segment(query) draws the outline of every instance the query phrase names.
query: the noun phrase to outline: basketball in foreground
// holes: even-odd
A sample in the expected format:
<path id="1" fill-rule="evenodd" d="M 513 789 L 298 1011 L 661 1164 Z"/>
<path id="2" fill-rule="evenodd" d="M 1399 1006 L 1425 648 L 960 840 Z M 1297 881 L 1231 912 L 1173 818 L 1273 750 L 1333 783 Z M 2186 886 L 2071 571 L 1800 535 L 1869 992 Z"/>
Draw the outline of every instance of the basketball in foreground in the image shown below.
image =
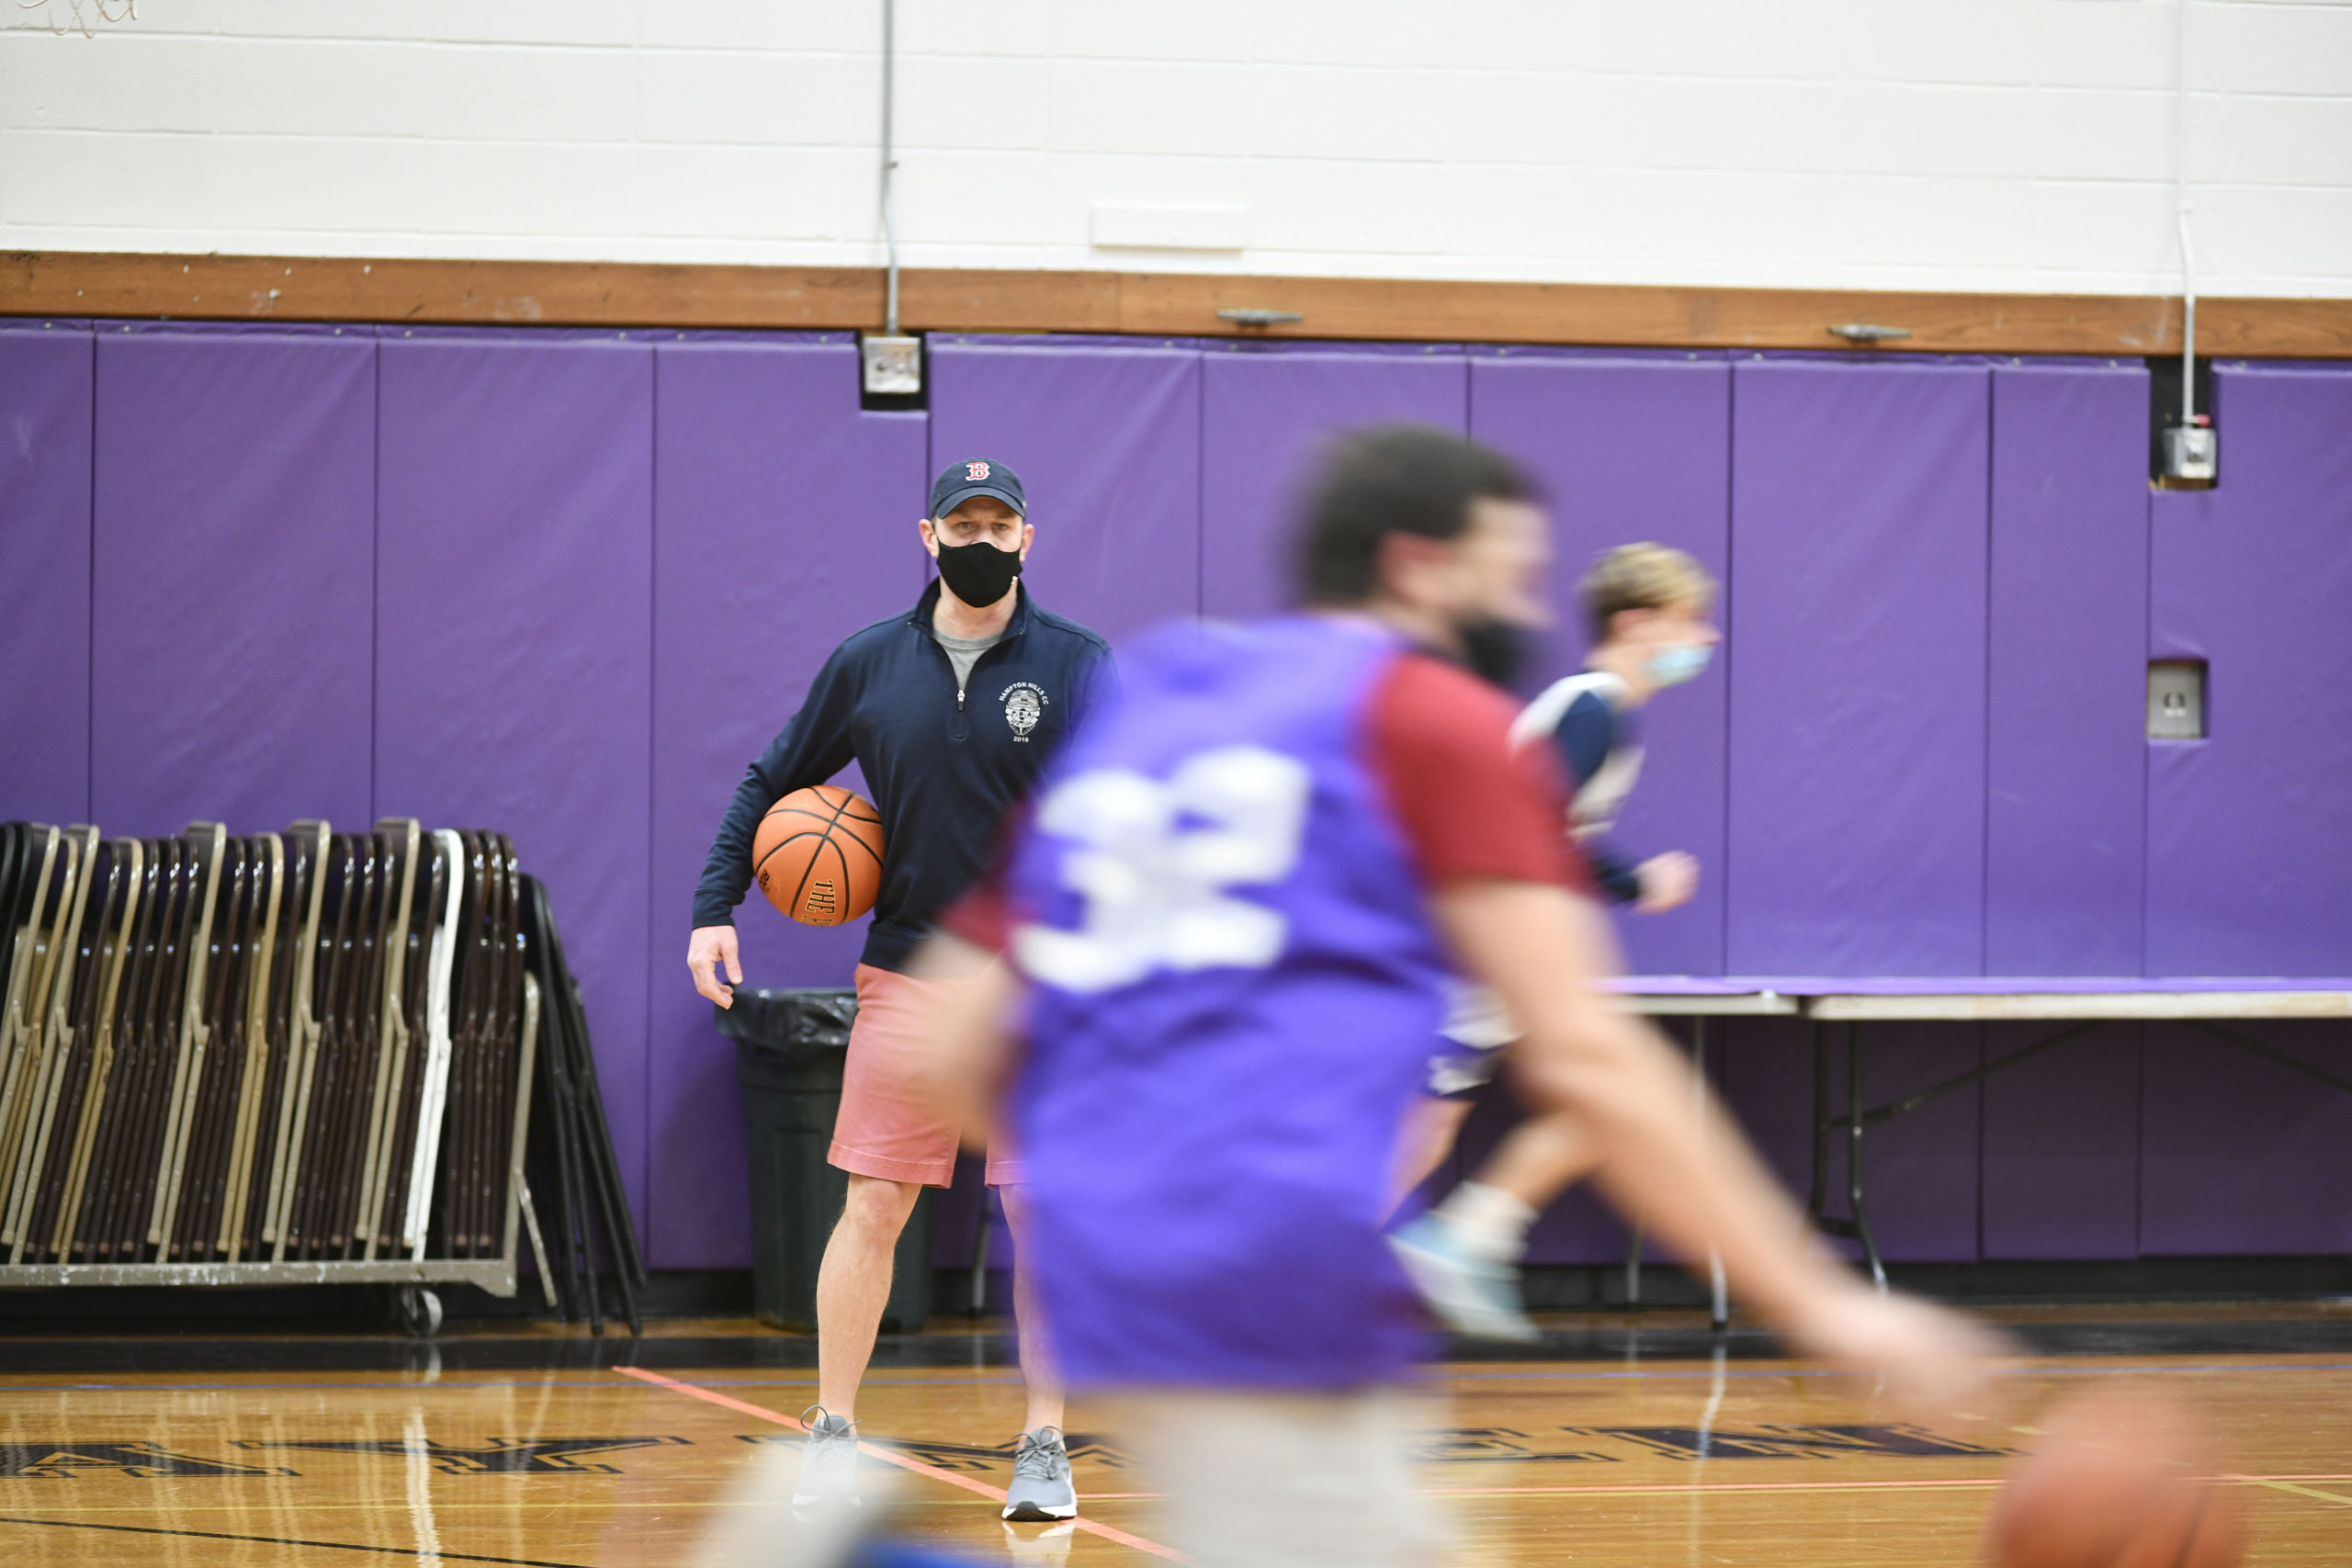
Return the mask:
<path id="1" fill-rule="evenodd" d="M 2069 1397 L 2048 1414 L 2041 1439 L 2014 1470 L 1988 1520 L 1983 1560 L 1993 1568 L 2234 1568 L 2245 1561 L 2247 1533 L 2241 1501 L 2233 1489 L 2215 1483 L 2220 1445 L 2209 1423 L 2190 1407 L 2134 1390 L 2114 1389 Z"/>
<path id="2" fill-rule="evenodd" d="M 763 817 L 755 834 L 752 860 L 757 884 L 774 906 L 796 920 L 814 926 L 832 926 L 864 916 L 874 905 L 879 884 L 884 847 L 880 819 L 874 804 L 841 786 L 826 784 L 798 789 L 779 799 Z"/>

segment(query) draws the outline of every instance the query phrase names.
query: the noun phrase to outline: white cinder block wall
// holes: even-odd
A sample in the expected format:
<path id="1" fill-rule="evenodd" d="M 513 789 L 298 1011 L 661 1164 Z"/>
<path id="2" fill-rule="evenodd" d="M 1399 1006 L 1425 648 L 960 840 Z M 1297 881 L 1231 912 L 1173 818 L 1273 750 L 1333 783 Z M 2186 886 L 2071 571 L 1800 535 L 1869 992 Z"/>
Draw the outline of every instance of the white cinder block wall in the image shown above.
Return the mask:
<path id="1" fill-rule="evenodd" d="M 901 260 L 911 265 L 1160 269 L 1726 285 L 2174 292 L 2176 0 L 899 0 Z M 873 264 L 881 257 L 876 170 L 881 0 L 0 0 L 0 248 Z M 2352 295 L 2352 3 L 2197 0 L 2190 6 L 2188 169 L 2202 287 L 2210 293 Z"/>

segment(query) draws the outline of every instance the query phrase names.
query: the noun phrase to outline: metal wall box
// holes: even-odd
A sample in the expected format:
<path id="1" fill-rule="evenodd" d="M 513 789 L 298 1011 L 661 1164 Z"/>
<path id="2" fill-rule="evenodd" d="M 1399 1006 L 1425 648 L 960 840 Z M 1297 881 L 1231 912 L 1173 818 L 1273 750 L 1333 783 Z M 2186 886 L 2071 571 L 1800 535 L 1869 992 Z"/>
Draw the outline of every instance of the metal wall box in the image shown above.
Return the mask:
<path id="1" fill-rule="evenodd" d="M 2163 433 L 2163 479 L 2169 483 L 2192 487 L 2210 486 L 2216 481 L 2218 467 L 2218 433 L 2209 425 L 2180 425 L 2168 428 Z"/>
<path id="2" fill-rule="evenodd" d="M 862 388 L 866 396 L 912 396 L 922 392 L 921 339 L 904 335 L 866 334 L 861 338 Z"/>

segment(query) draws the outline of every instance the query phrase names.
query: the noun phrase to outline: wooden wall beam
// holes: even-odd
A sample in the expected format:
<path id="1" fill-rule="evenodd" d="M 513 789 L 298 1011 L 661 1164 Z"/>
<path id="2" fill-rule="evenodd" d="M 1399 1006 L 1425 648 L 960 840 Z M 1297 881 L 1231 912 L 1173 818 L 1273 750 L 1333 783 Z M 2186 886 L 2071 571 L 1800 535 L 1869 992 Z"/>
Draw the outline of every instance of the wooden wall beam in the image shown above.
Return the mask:
<path id="1" fill-rule="evenodd" d="M 2136 355 L 2178 352 L 2178 299 L 2167 297 L 1810 290 L 991 269 L 910 269 L 902 273 L 902 322 L 916 330 L 1779 349 L 1840 348 L 1831 324 L 1860 321 L 1910 330 L 1886 345 L 1900 351 Z M 879 269 L 669 264 L 290 257 L 0 252 L 0 315 L 164 319 L 772 329 L 873 329 L 882 324 L 883 282 Z M 2226 356 L 2352 357 L 2352 299 L 2215 298 L 2199 300 L 2199 349 Z M 1219 320 L 1223 308 L 1298 311 L 1298 321 L 1255 328 Z"/>
<path id="2" fill-rule="evenodd" d="M 118 253 L 0 252 L 0 314 L 229 320 L 425 323 L 799 328 L 842 327 L 879 319 L 884 300 L 879 273 L 871 269 L 470 260 L 185 255 Z"/>

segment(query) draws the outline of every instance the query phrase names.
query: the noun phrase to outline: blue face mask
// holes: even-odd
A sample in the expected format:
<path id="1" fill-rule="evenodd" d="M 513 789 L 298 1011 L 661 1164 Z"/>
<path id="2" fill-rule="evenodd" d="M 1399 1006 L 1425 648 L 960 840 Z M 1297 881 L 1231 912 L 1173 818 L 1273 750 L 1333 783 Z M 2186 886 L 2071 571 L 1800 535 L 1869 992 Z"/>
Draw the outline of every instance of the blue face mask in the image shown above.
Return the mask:
<path id="1" fill-rule="evenodd" d="M 1687 682 L 1703 671 L 1711 660 L 1713 645 L 1705 643 L 1680 643 L 1668 646 L 1651 656 L 1646 666 L 1646 675 L 1654 686 L 1662 688 Z"/>

